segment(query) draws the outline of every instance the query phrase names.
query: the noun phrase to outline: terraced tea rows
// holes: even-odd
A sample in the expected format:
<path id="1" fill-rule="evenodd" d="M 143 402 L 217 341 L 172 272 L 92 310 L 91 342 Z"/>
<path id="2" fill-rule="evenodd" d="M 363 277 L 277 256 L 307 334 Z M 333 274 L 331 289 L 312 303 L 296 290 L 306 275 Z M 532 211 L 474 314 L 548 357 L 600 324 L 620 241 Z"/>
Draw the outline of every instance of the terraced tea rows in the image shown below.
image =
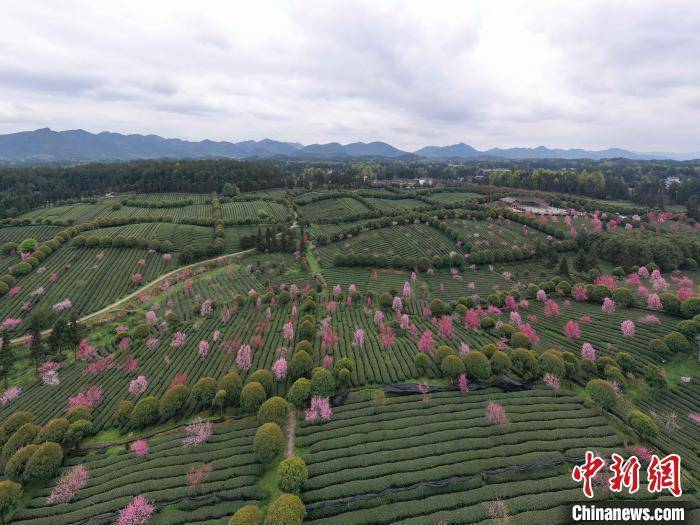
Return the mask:
<path id="1" fill-rule="evenodd" d="M 241 505 L 267 497 L 266 491 L 254 486 L 263 469 L 253 452 L 252 445 L 256 427 L 249 419 L 244 422 L 231 422 L 215 426 L 213 434 L 205 443 L 197 447 L 184 447 L 182 441 L 185 434 L 182 430 L 148 439 L 150 451 L 145 457 L 139 457 L 129 450 L 127 445 L 89 449 L 73 456 L 65 465 L 66 469 L 73 465 L 83 464 L 89 473 L 89 481 L 73 502 L 59 505 L 47 505 L 46 499 L 51 490 L 43 489 L 34 494 L 28 505 L 14 516 L 13 523 L 42 525 L 71 525 L 81 523 L 114 522 L 119 510 L 137 495 L 143 495 L 160 508 L 168 506 L 168 512 L 159 513 L 158 524 L 198 523 L 204 525 L 225 522 Z M 191 468 L 208 464 L 212 470 L 205 481 L 196 487 L 188 486 L 187 475 Z"/>

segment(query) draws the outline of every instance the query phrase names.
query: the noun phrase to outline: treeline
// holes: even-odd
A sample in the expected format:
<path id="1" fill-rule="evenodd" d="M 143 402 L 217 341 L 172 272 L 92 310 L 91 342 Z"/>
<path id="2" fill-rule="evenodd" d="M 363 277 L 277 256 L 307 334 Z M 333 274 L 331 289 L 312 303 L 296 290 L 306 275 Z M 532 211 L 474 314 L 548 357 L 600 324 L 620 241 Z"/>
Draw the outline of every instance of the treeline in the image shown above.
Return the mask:
<path id="1" fill-rule="evenodd" d="M 527 170 L 523 171 L 517 170 L 513 171 L 505 170 L 491 171 L 488 175 L 488 182 L 493 185 L 549 191 L 583 195 L 598 198 L 611 198 L 626 199 L 628 195 L 628 184 L 620 175 L 605 175 L 599 171 L 588 171 L 536 169 L 531 171 Z"/>
<path id="2" fill-rule="evenodd" d="M 664 271 L 670 271 L 678 269 L 686 269 L 693 270 L 697 268 L 697 262 L 700 258 L 700 241 L 694 239 L 686 234 L 676 233 L 665 233 L 661 236 L 637 230 L 609 232 L 589 235 L 585 242 L 584 250 L 596 254 L 601 258 L 609 261 L 616 265 L 628 268 L 651 261 L 657 265 Z"/>

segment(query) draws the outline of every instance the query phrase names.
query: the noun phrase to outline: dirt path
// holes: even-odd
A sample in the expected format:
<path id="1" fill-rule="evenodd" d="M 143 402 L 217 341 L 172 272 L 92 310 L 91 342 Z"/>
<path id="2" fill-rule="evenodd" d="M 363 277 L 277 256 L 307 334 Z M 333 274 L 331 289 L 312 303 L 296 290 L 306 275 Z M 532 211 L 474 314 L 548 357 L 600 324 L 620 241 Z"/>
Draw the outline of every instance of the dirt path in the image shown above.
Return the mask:
<path id="1" fill-rule="evenodd" d="M 104 307 L 99 310 L 86 315 L 78 319 L 79 322 L 83 323 L 107 312 L 137 297 L 143 292 L 157 285 L 172 276 L 186 269 L 193 269 L 216 261 L 220 258 L 225 259 L 251 253 L 256 249 L 249 249 L 234 253 L 220 256 L 183 266 L 162 275 L 131 293 Z M 20 343 L 26 340 L 27 336 L 23 336 L 10 340 L 12 344 Z M 50 334 L 51 330 L 47 329 L 42 332 L 42 336 Z"/>

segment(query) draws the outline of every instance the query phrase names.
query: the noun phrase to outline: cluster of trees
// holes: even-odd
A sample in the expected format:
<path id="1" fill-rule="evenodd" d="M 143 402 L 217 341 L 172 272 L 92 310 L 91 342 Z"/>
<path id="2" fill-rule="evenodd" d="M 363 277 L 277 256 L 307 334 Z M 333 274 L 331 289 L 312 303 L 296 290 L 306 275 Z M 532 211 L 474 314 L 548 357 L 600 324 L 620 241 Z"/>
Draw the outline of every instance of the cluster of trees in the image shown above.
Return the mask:
<path id="1" fill-rule="evenodd" d="M 279 251 L 289 253 L 299 250 L 302 254 L 305 250 L 305 244 L 303 240 L 303 235 L 300 237 L 296 230 L 291 228 L 289 224 L 274 224 L 265 228 L 265 233 L 259 226 L 256 235 L 242 236 L 240 240 L 240 248 L 246 249 L 255 247 L 258 251 L 262 252 Z"/>

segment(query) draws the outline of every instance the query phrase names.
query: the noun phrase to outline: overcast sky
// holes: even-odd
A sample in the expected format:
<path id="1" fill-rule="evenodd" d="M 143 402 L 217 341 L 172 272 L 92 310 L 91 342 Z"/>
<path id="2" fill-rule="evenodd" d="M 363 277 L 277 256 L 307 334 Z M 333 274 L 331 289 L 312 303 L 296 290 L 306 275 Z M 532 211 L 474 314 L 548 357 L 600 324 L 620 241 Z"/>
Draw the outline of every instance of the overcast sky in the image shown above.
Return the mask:
<path id="1" fill-rule="evenodd" d="M 128 1 L 0 0 L 0 134 L 49 126 L 56 130 L 81 128 L 95 132 L 151 133 L 188 139 L 240 140 L 270 138 L 306 143 L 384 140 L 409 151 L 430 144 L 468 143 L 478 148 L 521 146 L 580 147 L 599 149 L 614 146 L 643 151 L 700 151 L 700 1 L 496 1 L 431 1 L 416 2 L 305 0 L 299 2 Z"/>

